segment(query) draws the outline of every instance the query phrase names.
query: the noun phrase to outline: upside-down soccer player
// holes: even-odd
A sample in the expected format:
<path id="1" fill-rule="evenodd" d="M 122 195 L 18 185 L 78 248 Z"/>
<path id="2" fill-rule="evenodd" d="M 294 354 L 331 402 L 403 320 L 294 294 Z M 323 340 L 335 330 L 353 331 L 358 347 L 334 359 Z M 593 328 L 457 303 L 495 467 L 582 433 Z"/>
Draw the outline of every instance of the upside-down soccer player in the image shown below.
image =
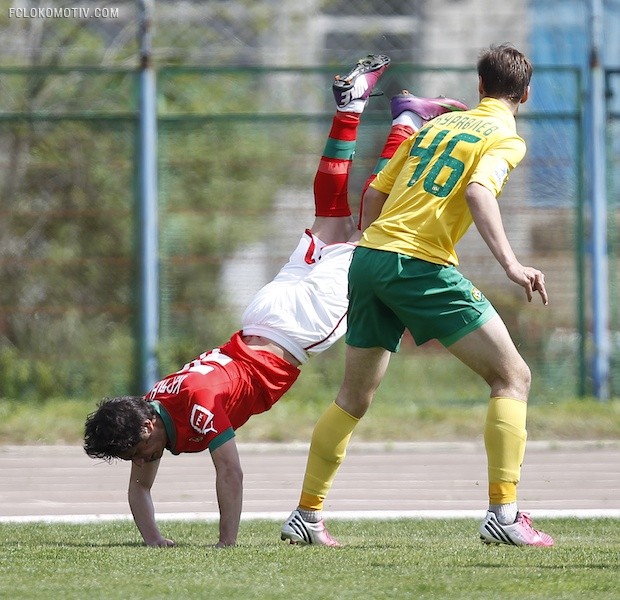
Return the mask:
<path id="1" fill-rule="evenodd" d="M 324 351 L 343 335 L 346 328 L 348 270 L 355 241 L 359 239 L 359 232 L 348 203 L 348 178 L 354 153 L 360 116 L 377 81 L 390 62 L 387 56 L 371 55 L 357 64 L 347 76 L 336 78 L 333 88 L 337 109 L 314 182 L 316 218 L 311 229 L 306 230 L 289 260 L 272 282 L 258 292 L 244 313 L 241 329 L 223 346 L 204 353 L 155 385 L 145 397 L 121 397 L 104 400 L 86 420 L 84 447 L 89 456 L 109 460 L 118 458 L 132 461 L 128 494 L 130 507 L 136 524 L 146 544 L 152 546 L 169 546 L 175 543 L 162 535 L 156 523 L 151 491 L 164 450 L 174 453 L 209 451 L 216 470 L 216 491 L 220 515 L 218 547 L 235 545 L 242 506 L 242 471 L 233 432 L 254 415 L 268 410 L 293 385 L 299 374 L 299 367 L 312 354 Z M 444 98 L 426 99 L 403 93 L 392 101 L 393 123 L 382 154 L 384 160 L 390 157 L 401 142 L 426 120 L 450 111 L 467 109 L 461 102 Z"/>
<path id="2" fill-rule="evenodd" d="M 300 502 L 282 528 L 282 538 L 297 543 L 339 545 L 326 530 L 321 514 L 323 503 L 344 456 L 351 433 L 368 408 L 389 364 L 390 353 L 397 351 L 406 327 L 419 345 L 434 338 L 487 382 L 491 391 L 484 432 L 488 464 L 489 509 L 478 531 L 484 542 L 523 546 L 553 546 L 552 537 L 533 528 L 528 514 L 517 511 L 517 487 L 526 444 L 526 414 L 531 372 L 516 348 L 503 321 L 483 294 L 458 272 L 455 246 L 473 222 L 509 279 L 523 287 L 529 302 L 536 291 L 546 306 L 548 301 L 543 272 L 519 263 L 506 236 L 497 199 L 511 170 L 522 160 L 527 147 L 517 133 L 515 119 L 519 106 L 528 99 L 532 67 L 527 57 L 508 44 L 487 49 L 478 60 L 480 104 L 468 112 L 439 115 L 401 145 L 364 195 L 362 225 L 363 236 L 354 253 L 349 272 L 349 303 L 345 374 L 339 393 L 317 422 L 313 433 Z"/>

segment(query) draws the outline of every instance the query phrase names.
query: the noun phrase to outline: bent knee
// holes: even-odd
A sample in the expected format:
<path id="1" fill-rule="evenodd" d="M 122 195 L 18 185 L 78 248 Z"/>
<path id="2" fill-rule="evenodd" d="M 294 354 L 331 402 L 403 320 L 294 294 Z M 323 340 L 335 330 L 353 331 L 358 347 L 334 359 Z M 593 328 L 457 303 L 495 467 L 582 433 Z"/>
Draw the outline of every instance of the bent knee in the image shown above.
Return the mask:
<path id="1" fill-rule="evenodd" d="M 520 356 L 519 359 L 511 361 L 501 373 L 497 373 L 490 383 L 492 396 L 514 397 L 527 402 L 531 384 L 531 370 L 525 361 Z"/>
<path id="2" fill-rule="evenodd" d="M 336 403 L 340 408 L 351 416 L 357 419 L 361 419 L 366 413 L 372 402 L 374 395 L 367 392 L 363 393 L 347 393 L 347 390 L 343 386 L 336 400 Z"/>

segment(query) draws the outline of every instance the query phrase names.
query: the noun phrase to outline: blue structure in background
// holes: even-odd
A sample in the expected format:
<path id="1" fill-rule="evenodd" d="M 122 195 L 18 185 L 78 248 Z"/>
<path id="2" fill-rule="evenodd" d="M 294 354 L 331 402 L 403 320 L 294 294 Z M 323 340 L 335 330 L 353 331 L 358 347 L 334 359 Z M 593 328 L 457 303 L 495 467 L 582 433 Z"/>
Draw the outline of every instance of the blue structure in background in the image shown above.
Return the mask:
<path id="1" fill-rule="evenodd" d="M 530 2 L 531 36 L 529 54 L 536 67 L 532 87 L 532 94 L 528 108 L 535 113 L 565 112 L 574 116 L 576 107 L 580 106 L 580 97 L 583 92 L 579 87 L 579 82 L 574 70 L 545 72 L 543 66 L 580 68 L 586 73 L 588 52 L 587 11 L 583 0 L 550 0 L 541 2 L 535 0 Z M 574 206 L 577 197 L 575 168 L 579 163 L 577 142 L 578 134 L 573 119 L 563 120 L 559 119 L 551 121 L 541 119 L 535 123 L 533 134 L 528 140 L 528 152 L 531 158 L 535 181 L 544 183 L 538 187 L 536 196 L 532 201 L 538 206 L 548 206 L 569 208 Z"/>
<path id="2" fill-rule="evenodd" d="M 592 377 L 594 393 L 601 400 L 608 400 L 610 392 L 610 364 L 611 358 L 609 304 L 609 274 L 607 237 L 606 150 L 605 119 L 612 106 L 606 107 L 606 93 L 604 69 L 618 68 L 620 57 L 620 42 L 616 34 L 620 20 L 620 2 L 597 0 L 582 3 L 575 0 L 530 2 L 530 12 L 532 21 L 530 54 L 536 64 L 579 67 L 582 71 L 585 135 L 583 152 L 586 171 L 590 225 L 589 251 L 591 259 L 592 289 Z M 569 182 L 574 181 L 567 169 L 576 167 L 582 162 L 568 160 L 572 140 L 578 139 L 564 128 L 551 125 L 536 128 L 532 146 L 536 181 L 550 182 L 551 203 L 556 206 L 570 206 L 575 196 L 569 192 Z M 563 90 L 562 81 L 547 81 L 538 95 L 533 96 L 533 110 L 555 107 L 558 99 L 552 97 L 556 89 Z M 545 198 L 542 193 L 539 204 L 543 206 Z M 610 104 L 619 102 L 611 96 Z M 549 147 L 548 140 L 554 143 Z"/>

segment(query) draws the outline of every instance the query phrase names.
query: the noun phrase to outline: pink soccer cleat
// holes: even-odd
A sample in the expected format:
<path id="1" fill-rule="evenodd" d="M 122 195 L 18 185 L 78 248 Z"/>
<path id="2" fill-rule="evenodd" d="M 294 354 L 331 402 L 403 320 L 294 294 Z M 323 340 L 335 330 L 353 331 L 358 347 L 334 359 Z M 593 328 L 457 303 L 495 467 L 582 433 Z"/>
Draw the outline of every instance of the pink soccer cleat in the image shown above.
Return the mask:
<path id="1" fill-rule="evenodd" d="M 545 533 L 533 528 L 531 519 L 527 513 L 518 512 L 514 523 L 509 525 L 503 525 L 499 523 L 494 513 L 489 511 L 486 516 L 479 529 L 480 536 L 483 542 L 489 544 L 503 544 L 521 546 L 529 546 L 550 547 L 554 545 L 554 541 L 552 537 Z"/>
<path id="2" fill-rule="evenodd" d="M 460 101 L 442 96 L 434 98 L 422 98 L 409 93 L 406 89 L 402 92 L 391 99 L 391 111 L 393 120 L 403 112 L 407 110 L 419 115 L 423 120 L 428 121 L 447 112 L 468 110 L 467 105 Z"/>

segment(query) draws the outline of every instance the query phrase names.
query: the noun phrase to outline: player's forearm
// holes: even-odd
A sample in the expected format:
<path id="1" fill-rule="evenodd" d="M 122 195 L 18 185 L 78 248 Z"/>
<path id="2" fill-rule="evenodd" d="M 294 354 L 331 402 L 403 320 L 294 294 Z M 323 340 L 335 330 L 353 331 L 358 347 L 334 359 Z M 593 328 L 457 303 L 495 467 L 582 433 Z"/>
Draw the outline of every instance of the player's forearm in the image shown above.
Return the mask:
<path id="1" fill-rule="evenodd" d="M 467 200 L 474 223 L 478 231 L 496 259 L 506 272 L 519 263 L 506 235 L 497 200 L 490 191 L 478 184 L 470 184 L 467 189 Z"/>
<path id="2" fill-rule="evenodd" d="M 504 269 L 507 276 L 510 280 L 522 286 L 526 293 L 528 301 L 532 300 L 533 292 L 538 292 L 544 305 L 548 305 L 548 295 L 546 290 L 544 273 L 536 268 L 522 265 L 517 259 L 507 238 L 503 225 L 499 208 L 497 201 L 491 192 L 479 184 L 471 184 L 467 187 L 466 199 L 475 224 L 478 230 L 495 257 Z"/>
<path id="3" fill-rule="evenodd" d="M 154 508 L 151 495 L 149 489 L 137 485 L 129 487 L 128 494 L 129 505 L 136 525 L 147 545 L 159 545 L 163 538 L 155 522 Z"/>
<path id="4" fill-rule="evenodd" d="M 243 484 L 243 475 L 241 469 L 221 469 L 217 471 L 216 482 L 216 490 L 220 514 L 220 533 L 218 546 L 228 546 L 235 545 L 238 533 L 242 506 Z"/>

